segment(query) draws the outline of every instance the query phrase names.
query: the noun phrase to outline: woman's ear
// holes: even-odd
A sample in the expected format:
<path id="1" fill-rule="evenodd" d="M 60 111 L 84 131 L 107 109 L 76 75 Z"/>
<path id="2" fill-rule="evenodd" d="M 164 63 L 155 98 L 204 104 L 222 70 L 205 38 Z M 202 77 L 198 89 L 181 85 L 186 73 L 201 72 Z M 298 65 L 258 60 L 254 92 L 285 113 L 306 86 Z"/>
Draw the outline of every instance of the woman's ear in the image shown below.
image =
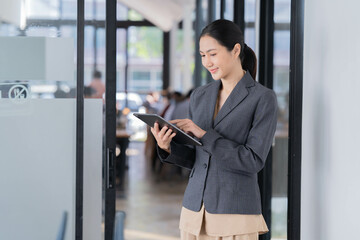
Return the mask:
<path id="1" fill-rule="evenodd" d="M 232 51 L 235 58 L 238 58 L 240 54 L 241 50 L 241 46 L 238 42 L 236 45 L 235 43 L 233 50 Z"/>

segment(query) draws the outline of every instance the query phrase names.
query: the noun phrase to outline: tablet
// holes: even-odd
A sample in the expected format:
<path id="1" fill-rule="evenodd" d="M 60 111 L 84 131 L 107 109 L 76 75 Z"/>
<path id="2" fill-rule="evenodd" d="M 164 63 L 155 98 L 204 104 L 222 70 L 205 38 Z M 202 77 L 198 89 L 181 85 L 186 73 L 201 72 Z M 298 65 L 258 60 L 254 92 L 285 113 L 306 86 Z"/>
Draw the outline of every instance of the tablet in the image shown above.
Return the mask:
<path id="1" fill-rule="evenodd" d="M 164 119 L 160 116 L 155 114 L 151 114 L 133 113 L 133 115 L 141 120 L 151 127 L 153 127 L 156 121 L 159 125 L 160 130 L 162 127 L 167 126 L 171 129 L 176 133 L 176 135 L 173 139 L 176 143 L 200 146 L 202 145 L 199 141 L 189 135 L 174 125 Z"/>

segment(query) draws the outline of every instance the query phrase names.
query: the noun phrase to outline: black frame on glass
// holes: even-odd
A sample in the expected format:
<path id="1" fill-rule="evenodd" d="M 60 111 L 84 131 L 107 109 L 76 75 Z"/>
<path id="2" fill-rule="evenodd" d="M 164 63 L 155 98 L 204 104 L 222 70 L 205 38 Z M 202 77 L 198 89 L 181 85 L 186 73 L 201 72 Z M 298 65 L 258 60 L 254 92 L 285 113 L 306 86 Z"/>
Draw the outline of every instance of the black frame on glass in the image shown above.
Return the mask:
<path id="1" fill-rule="evenodd" d="M 289 104 L 289 135 L 288 156 L 289 160 L 288 171 L 288 240 L 300 240 L 301 227 L 301 170 L 302 126 L 302 112 L 303 78 L 303 56 L 304 34 L 304 0 L 292 0 L 291 3 L 290 39 L 290 69 Z"/>
<path id="2" fill-rule="evenodd" d="M 170 32 L 164 32 L 163 35 L 163 71 L 162 75 L 163 81 L 163 90 L 165 90 L 169 88 L 170 82 Z"/>
<path id="3" fill-rule="evenodd" d="M 234 0 L 234 23 L 236 23 L 240 28 L 243 33 L 244 33 L 245 27 L 245 18 L 244 20 L 245 12 L 245 0 Z"/>
<path id="4" fill-rule="evenodd" d="M 77 3 L 77 69 L 77 73 L 76 116 L 76 201 L 75 206 L 76 210 L 75 215 L 75 240 L 82 240 L 83 236 L 83 161 L 84 131 L 84 0 L 78 0 Z"/>
<path id="5" fill-rule="evenodd" d="M 105 169 L 105 185 L 104 189 L 105 193 L 105 240 L 112 240 L 114 233 L 115 214 L 116 208 L 116 197 L 115 176 L 116 163 L 115 158 L 116 136 L 116 29 L 117 19 L 116 10 L 117 8 L 116 1 L 108 0 L 106 2 L 106 21 L 105 25 L 106 33 L 106 51 L 105 70 L 106 76 L 105 109 L 105 147 L 106 151 L 104 171 Z"/>
<path id="6" fill-rule="evenodd" d="M 260 0 L 260 23 L 259 30 L 260 34 L 259 39 L 259 49 L 258 60 L 259 64 L 258 69 L 258 79 L 261 84 L 273 90 L 273 78 L 274 38 L 274 0 Z M 272 188 L 272 176 L 273 178 L 272 169 L 272 159 L 273 161 L 272 147 L 267 158 L 265 166 L 262 170 L 258 175 L 259 186 L 261 194 L 262 210 L 264 218 L 266 222 L 269 227 L 269 232 L 265 234 L 260 236 L 260 240 L 271 240 L 271 210 Z"/>

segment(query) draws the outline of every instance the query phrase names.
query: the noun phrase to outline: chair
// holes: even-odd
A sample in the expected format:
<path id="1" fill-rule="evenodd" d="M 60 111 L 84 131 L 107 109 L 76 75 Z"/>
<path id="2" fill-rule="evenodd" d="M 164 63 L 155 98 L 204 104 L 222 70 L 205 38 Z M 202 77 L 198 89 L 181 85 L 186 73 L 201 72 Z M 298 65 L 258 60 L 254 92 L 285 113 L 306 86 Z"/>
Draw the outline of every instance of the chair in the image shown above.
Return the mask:
<path id="1" fill-rule="evenodd" d="M 115 220 L 114 233 L 113 240 L 124 240 L 124 223 L 125 217 L 126 215 L 124 211 L 117 211 L 116 213 Z"/>

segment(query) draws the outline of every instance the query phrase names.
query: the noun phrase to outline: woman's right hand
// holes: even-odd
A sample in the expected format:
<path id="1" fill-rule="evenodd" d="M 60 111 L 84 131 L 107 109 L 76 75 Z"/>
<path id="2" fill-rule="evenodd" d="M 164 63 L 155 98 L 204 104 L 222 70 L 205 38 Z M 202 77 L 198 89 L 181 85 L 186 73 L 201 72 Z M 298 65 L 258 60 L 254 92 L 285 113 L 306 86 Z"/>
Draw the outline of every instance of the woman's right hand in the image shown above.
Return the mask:
<path id="1" fill-rule="evenodd" d="M 158 123 L 156 123 L 155 122 L 154 127 L 151 128 L 151 131 L 155 138 L 159 147 L 169 153 L 170 153 L 170 143 L 175 135 L 176 135 L 176 133 L 172 133 L 174 132 L 166 126 L 164 126 L 160 131 Z"/>

